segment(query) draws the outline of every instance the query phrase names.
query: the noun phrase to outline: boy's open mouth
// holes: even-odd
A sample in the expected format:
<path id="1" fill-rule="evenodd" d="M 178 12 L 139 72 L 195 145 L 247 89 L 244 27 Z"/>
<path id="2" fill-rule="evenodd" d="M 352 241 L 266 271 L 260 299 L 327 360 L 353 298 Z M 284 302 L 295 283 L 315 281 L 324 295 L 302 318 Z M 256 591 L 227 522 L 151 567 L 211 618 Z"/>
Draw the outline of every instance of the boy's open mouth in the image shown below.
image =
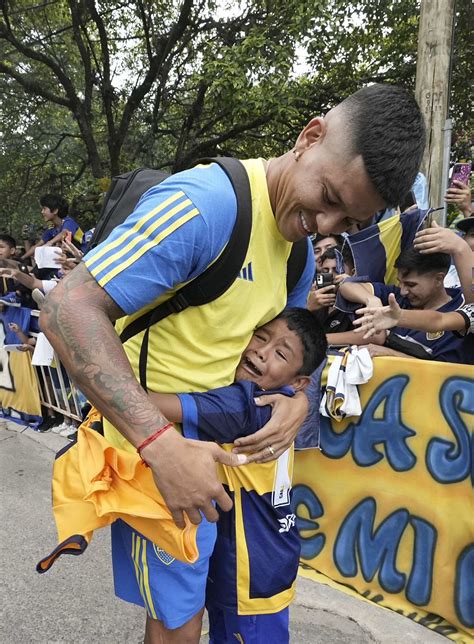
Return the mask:
<path id="1" fill-rule="evenodd" d="M 243 362 L 243 363 L 247 368 L 249 370 L 258 376 L 262 376 L 263 375 L 261 371 L 254 364 L 248 357 L 244 357 Z"/>

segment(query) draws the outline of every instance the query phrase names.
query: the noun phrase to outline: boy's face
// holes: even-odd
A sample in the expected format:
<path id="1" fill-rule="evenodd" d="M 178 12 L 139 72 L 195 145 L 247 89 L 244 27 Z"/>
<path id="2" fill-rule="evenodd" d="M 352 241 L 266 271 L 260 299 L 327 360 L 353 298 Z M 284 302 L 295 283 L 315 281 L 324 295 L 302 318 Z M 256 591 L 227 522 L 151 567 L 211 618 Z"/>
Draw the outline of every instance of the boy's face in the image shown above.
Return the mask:
<path id="1" fill-rule="evenodd" d="M 16 249 L 8 244 L 4 241 L 0 240 L 0 259 L 9 259 L 15 255 L 15 251 Z"/>
<path id="2" fill-rule="evenodd" d="M 316 265 L 317 270 L 320 271 L 322 266 L 321 265 L 321 257 L 329 248 L 337 246 L 337 240 L 333 237 L 328 237 L 320 240 L 314 244 L 313 249 Z"/>
<path id="3" fill-rule="evenodd" d="M 439 295 L 443 287 L 444 274 L 441 272 L 431 272 L 424 274 L 420 274 L 414 271 L 403 273 L 399 269 L 398 274 L 398 279 L 401 296 L 407 298 L 411 306 L 416 309 L 423 309 L 429 307 L 431 301 Z"/>
<path id="4" fill-rule="evenodd" d="M 275 389 L 288 384 L 299 389 L 305 386 L 309 379 L 305 376 L 297 376 L 303 365 L 303 345 L 296 333 L 288 329 L 287 322 L 281 319 L 277 319 L 259 328 L 255 331 L 249 344 L 243 353 L 235 374 L 235 380 L 250 380 L 258 385 L 260 389 L 266 390 Z"/>
<path id="5" fill-rule="evenodd" d="M 58 211 L 57 209 L 56 209 L 52 211 L 47 207 L 46 206 L 42 206 L 41 210 L 41 214 L 46 222 L 52 221 L 56 215 Z"/>
<path id="6" fill-rule="evenodd" d="M 323 273 L 331 273 L 334 278 L 337 277 L 338 273 L 337 272 L 336 259 L 327 259 L 322 262 L 321 271 Z"/>

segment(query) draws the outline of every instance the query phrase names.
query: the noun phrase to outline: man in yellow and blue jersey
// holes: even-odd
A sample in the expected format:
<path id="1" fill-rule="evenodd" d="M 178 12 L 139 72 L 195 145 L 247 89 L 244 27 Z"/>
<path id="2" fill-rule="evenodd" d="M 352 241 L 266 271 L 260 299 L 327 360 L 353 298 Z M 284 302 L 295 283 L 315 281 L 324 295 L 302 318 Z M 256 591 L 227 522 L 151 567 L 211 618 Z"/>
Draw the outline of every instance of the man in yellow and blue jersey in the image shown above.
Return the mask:
<path id="1" fill-rule="evenodd" d="M 292 293 L 286 293 L 286 266 L 293 242 L 319 231 L 323 234 L 344 232 L 354 221 L 364 221 L 385 206 L 397 204 L 414 181 L 424 148 L 424 127 L 421 112 L 408 90 L 386 85 L 372 85 L 355 93 L 322 117 L 313 118 L 298 136 L 293 150 L 269 161 L 258 159 L 244 161 L 252 194 L 252 232 L 242 272 L 227 291 L 213 302 L 168 316 L 150 329 L 147 369 L 148 388 L 150 392 L 203 391 L 231 384 L 241 355 L 256 328 L 270 321 L 287 305 L 304 306 L 314 272 L 314 261 L 309 243 L 306 270 Z M 228 178 L 218 166 L 211 164 L 173 175 L 143 195 L 132 214 L 51 293 L 41 311 L 42 326 L 78 386 L 107 419 L 104 435 L 115 445 L 132 451 L 168 422 L 137 381 L 137 364 L 143 333 L 128 340 L 123 347 L 116 332 L 169 296 L 182 285 L 203 272 L 219 255 L 229 239 L 236 216 L 236 198 Z M 226 512 L 233 504 L 217 478 L 215 461 L 231 466 L 239 463 L 236 454 L 204 442 L 188 441 L 177 432 L 167 431 L 141 451 L 177 524 L 183 526 L 183 511 L 195 523 L 200 523 L 203 515 L 212 522 L 219 518 L 213 500 Z M 237 450 L 253 453 L 251 460 L 279 458 L 292 443 L 308 407 L 303 391 L 290 398 L 280 395 L 267 396 L 272 408 L 272 418 L 258 433 L 237 440 Z M 200 630 L 198 620 L 175 630 L 166 629 L 159 620 L 147 619 L 146 642 L 198 642 Z"/>

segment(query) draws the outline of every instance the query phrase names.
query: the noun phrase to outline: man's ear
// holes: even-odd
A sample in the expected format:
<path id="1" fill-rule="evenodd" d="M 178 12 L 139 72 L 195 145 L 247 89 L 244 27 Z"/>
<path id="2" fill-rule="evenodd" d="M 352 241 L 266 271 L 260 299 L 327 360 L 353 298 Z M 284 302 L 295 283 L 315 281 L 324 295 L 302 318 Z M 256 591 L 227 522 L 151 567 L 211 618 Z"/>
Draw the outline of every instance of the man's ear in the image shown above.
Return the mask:
<path id="1" fill-rule="evenodd" d="M 301 132 L 298 137 L 294 148 L 301 153 L 316 143 L 323 140 L 327 131 L 327 125 L 325 119 L 322 117 L 315 117 L 309 122 Z"/>
<path id="2" fill-rule="evenodd" d="M 300 375 L 295 377 L 293 381 L 290 383 L 290 387 L 291 385 L 295 391 L 302 391 L 309 385 L 310 381 L 311 380 L 309 376 L 306 376 Z"/>

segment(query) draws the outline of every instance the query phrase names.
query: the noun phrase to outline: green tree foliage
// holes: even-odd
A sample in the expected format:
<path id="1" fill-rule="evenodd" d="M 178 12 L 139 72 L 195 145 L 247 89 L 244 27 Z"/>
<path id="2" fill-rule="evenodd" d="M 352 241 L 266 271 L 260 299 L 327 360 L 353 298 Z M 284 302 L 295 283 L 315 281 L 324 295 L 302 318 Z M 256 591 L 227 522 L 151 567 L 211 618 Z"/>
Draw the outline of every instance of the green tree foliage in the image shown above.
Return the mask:
<path id="1" fill-rule="evenodd" d="M 250 156 L 279 154 L 291 146 L 301 126 L 315 115 L 320 114 L 366 82 L 387 81 L 414 87 L 419 5 L 411 0 L 379 0 L 354 2 L 307 0 L 127 0 L 2 0 L 0 19 L 0 90 L 3 99 L 0 108 L 0 191 L 3 211 L 13 229 L 36 211 L 39 192 L 62 191 L 92 222 L 98 207 L 98 195 L 106 189 L 109 176 L 142 164 L 179 170 L 198 157 L 219 154 Z M 461 37 L 467 27 L 461 24 L 460 59 L 466 46 Z M 453 88 L 460 81 L 453 77 Z"/>

